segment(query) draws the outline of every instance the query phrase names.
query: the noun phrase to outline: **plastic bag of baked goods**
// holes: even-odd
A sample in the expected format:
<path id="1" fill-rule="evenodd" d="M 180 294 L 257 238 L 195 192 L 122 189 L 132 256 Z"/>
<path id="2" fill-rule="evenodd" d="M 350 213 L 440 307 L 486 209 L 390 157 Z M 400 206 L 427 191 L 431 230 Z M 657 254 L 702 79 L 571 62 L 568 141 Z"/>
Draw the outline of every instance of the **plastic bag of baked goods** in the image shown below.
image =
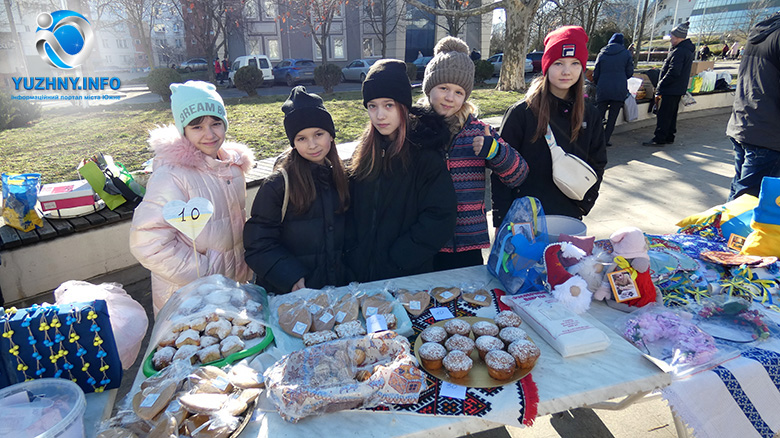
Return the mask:
<path id="1" fill-rule="evenodd" d="M 159 313 L 151 341 L 154 349 L 144 362 L 144 373 L 148 376 L 177 360 L 185 360 L 197 364 L 214 364 L 221 366 L 260 352 L 273 341 L 273 335 L 268 326 L 268 306 L 265 291 L 260 287 L 250 284 L 241 285 L 221 275 L 211 275 L 197 280 L 176 291 Z"/>
<path id="2" fill-rule="evenodd" d="M 407 339 L 391 331 L 385 331 L 358 337 L 337 340 L 312 346 L 286 355 L 264 373 L 268 397 L 275 405 L 282 418 L 290 422 L 296 422 L 305 417 L 348 409 L 373 407 L 383 404 L 407 404 L 416 403 L 421 392 L 425 387 L 425 376 L 417 366 L 416 361 L 410 352 L 410 345 Z"/>

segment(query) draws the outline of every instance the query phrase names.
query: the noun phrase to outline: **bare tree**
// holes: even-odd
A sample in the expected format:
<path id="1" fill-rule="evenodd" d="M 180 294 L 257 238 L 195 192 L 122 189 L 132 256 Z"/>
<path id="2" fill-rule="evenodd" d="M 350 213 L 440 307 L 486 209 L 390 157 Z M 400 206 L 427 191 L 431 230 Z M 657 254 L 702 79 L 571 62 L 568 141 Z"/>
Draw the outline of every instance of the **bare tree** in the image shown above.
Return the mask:
<path id="1" fill-rule="evenodd" d="M 141 43 L 140 45 L 149 62 L 149 66 L 153 68 L 155 65 L 153 54 L 152 30 L 155 23 L 155 18 L 161 14 L 162 0 L 115 0 L 115 1 L 104 3 L 105 7 L 110 8 L 114 15 L 118 17 L 125 17 L 122 21 L 126 23 L 131 32 L 135 30 Z"/>
<path id="2" fill-rule="evenodd" d="M 386 58 L 387 48 L 387 44 L 390 36 L 395 32 L 400 21 L 404 16 L 405 3 L 394 0 L 362 0 L 366 19 L 365 20 L 377 36 L 381 45 L 381 54 L 382 58 Z"/>
<path id="3" fill-rule="evenodd" d="M 185 25 L 190 26 L 187 36 L 193 38 L 204 53 L 209 61 L 216 59 L 220 49 L 226 46 L 226 24 L 228 17 L 241 16 L 243 12 L 243 3 L 235 0 L 172 0 L 175 9 L 180 15 Z M 216 76 L 213 68 L 208 68 L 209 81 L 216 81 Z"/>
<path id="4" fill-rule="evenodd" d="M 737 29 L 735 33 L 746 40 L 751 29 L 759 22 L 769 17 L 770 13 L 770 6 L 772 2 L 769 0 L 756 0 L 748 2 L 748 6 L 745 12 L 745 19 L 742 25 Z"/>
<path id="5" fill-rule="evenodd" d="M 301 26 L 305 28 L 305 34 L 312 36 L 322 55 L 322 65 L 327 64 L 328 54 L 328 41 L 332 24 L 335 17 L 340 14 L 341 9 L 346 0 L 280 0 L 280 5 L 284 6 L 286 10 L 282 17 L 285 23 L 289 22 L 290 28 Z"/>
<path id="6" fill-rule="evenodd" d="M 435 24 L 446 31 L 448 35 L 457 37 L 466 25 L 470 17 L 450 16 L 444 16 L 445 19 L 443 24 L 437 20 Z M 434 6 L 439 9 L 445 9 L 457 11 L 464 10 L 468 5 L 468 0 L 433 0 Z"/>
<path id="7" fill-rule="evenodd" d="M 435 15 L 448 16 L 470 17 L 490 13 L 496 9 L 504 9 L 506 13 L 506 31 L 505 50 L 503 58 L 503 63 L 497 89 L 504 91 L 525 91 L 524 68 L 524 62 L 530 23 L 539 5 L 541 0 L 500 0 L 486 5 L 458 10 L 435 8 L 423 4 L 418 0 L 404 0 L 409 4 L 421 10 Z"/>

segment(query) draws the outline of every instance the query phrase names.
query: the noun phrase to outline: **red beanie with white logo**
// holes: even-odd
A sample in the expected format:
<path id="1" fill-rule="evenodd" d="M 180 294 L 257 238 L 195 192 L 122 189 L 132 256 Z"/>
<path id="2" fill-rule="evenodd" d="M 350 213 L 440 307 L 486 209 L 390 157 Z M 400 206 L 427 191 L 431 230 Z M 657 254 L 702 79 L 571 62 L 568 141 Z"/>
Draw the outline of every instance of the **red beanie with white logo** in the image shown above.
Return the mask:
<path id="1" fill-rule="evenodd" d="M 584 72 L 588 58 L 588 51 L 587 47 L 588 37 L 583 28 L 579 26 L 563 26 L 549 33 L 545 38 L 544 43 L 545 47 L 542 59 L 542 73 L 546 74 L 548 67 L 554 62 L 561 58 L 568 57 L 572 57 L 577 58 L 581 63 Z"/>

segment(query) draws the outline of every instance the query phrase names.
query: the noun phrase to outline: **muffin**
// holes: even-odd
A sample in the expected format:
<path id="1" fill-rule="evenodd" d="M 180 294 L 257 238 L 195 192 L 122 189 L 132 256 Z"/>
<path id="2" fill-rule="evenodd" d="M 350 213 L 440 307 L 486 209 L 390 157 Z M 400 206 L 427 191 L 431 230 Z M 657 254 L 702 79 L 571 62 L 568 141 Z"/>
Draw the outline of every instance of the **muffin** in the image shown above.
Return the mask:
<path id="1" fill-rule="evenodd" d="M 464 336 L 468 336 L 471 331 L 471 325 L 467 322 L 461 319 L 451 319 L 444 324 L 444 328 L 449 335 L 454 335 L 456 334 Z"/>
<path id="2" fill-rule="evenodd" d="M 473 350 L 475 346 L 475 341 L 468 337 L 456 334 L 446 340 L 445 345 L 444 345 L 448 351 L 459 350 L 464 352 L 465 354 L 470 355 Z"/>
<path id="3" fill-rule="evenodd" d="M 440 344 L 435 342 L 427 342 L 422 344 L 418 353 L 420 357 L 423 367 L 430 371 L 439 370 L 442 366 L 442 362 L 448 351 Z"/>
<path id="4" fill-rule="evenodd" d="M 443 327 L 439 326 L 429 326 L 421 332 L 420 336 L 424 342 L 432 342 L 443 343 L 446 339 L 448 335 L 446 331 Z"/>
<path id="5" fill-rule="evenodd" d="M 484 362 L 485 356 L 489 351 L 496 350 L 502 350 L 505 346 L 504 342 L 497 338 L 493 336 L 483 335 L 478 338 L 475 342 L 476 347 L 478 351 L 480 357 Z"/>
<path id="6" fill-rule="evenodd" d="M 527 333 L 522 329 L 515 327 L 506 327 L 501 329 L 498 336 L 507 346 L 516 341 L 526 339 Z"/>
<path id="7" fill-rule="evenodd" d="M 508 310 L 499 312 L 494 319 L 495 323 L 499 328 L 510 327 L 519 327 L 522 322 L 521 318 L 515 313 Z"/>
<path id="8" fill-rule="evenodd" d="M 533 366 L 540 355 L 540 351 L 536 344 L 526 339 L 522 339 L 514 342 L 510 344 L 507 350 L 514 358 L 519 368 L 529 368 Z"/>
<path id="9" fill-rule="evenodd" d="M 470 371 L 473 365 L 471 358 L 462 351 L 458 350 L 453 350 L 448 353 L 443 360 L 443 364 L 449 375 L 454 379 L 458 379 L 466 377 Z"/>
<path id="10" fill-rule="evenodd" d="M 517 366 L 515 360 L 512 355 L 502 350 L 494 350 L 487 353 L 484 359 L 487 366 L 489 375 L 497 380 L 508 380 L 513 376 Z"/>
<path id="11" fill-rule="evenodd" d="M 497 325 L 491 322 L 487 321 L 478 321 L 472 325 L 471 329 L 475 337 L 486 336 L 492 336 L 494 337 L 498 335 L 499 329 Z"/>

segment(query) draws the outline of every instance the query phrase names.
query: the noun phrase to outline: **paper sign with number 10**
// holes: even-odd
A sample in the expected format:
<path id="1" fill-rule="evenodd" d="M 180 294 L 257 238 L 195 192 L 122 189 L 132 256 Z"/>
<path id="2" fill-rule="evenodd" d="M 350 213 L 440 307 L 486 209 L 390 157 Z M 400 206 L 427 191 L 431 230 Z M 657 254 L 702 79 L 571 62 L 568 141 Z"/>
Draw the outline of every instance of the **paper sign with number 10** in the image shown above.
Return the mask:
<path id="1" fill-rule="evenodd" d="M 191 199 L 187 202 L 176 200 L 168 202 L 163 208 L 163 216 L 166 221 L 178 230 L 193 240 L 199 235 L 213 214 L 213 204 L 207 198 L 197 197 Z"/>

